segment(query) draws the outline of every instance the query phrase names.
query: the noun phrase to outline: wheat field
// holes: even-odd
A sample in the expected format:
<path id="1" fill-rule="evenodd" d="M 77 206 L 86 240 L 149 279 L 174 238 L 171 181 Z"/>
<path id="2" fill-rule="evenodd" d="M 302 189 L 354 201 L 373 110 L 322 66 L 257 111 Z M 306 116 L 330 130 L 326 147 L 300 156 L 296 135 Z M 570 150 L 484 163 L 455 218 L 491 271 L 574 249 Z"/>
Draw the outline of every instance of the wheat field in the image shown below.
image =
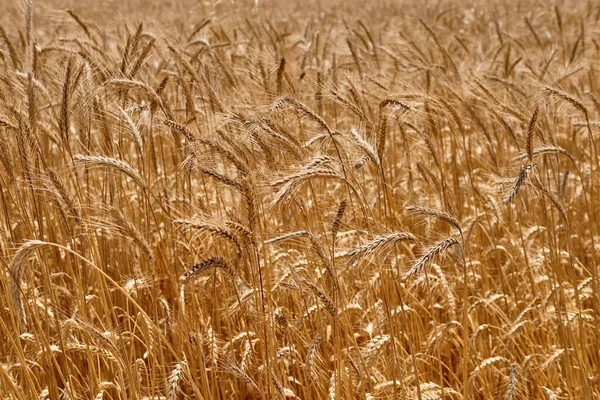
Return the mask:
<path id="1" fill-rule="evenodd" d="M 0 341 L 0 399 L 31 399 L 600 399 L 600 290 L 598 277 L 600 242 L 600 164 L 597 151 L 600 126 L 600 4 L 590 1 L 382 1 L 335 0 L 111 1 L 26 0 L 6 3 L 0 21 Z"/>

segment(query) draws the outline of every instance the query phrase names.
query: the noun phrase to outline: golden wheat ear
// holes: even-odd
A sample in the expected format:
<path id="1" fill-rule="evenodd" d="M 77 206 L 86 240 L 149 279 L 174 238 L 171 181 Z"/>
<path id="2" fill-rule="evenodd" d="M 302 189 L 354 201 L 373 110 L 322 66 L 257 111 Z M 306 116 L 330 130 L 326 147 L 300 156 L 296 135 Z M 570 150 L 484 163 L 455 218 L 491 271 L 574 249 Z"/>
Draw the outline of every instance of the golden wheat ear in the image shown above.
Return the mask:
<path id="1" fill-rule="evenodd" d="M 434 244 L 425 250 L 423 254 L 413 265 L 402 277 L 402 280 L 406 280 L 411 278 L 422 272 L 425 268 L 429 266 L 435 258 L 441 256 L 445 252 L 451 247 L 455 245 L 459 245 L 459 240 L 454 237 L 449 237 L 442 240 Z"/>
<path id="2" fill-rule="evenodd" d="M 37 240 L 30 240 L 19 247 L 9 265 L 9 269 L 11 277 L 10 284 L 10 298 L 14 311 L 17 316 L 17 321 L 24 324 L 27 322 L 23 301 L 22 288 L 22 282 L 24 278 L 25 268 L 27 260 L 39 249 L 43 247 L 47 243 Z"/>

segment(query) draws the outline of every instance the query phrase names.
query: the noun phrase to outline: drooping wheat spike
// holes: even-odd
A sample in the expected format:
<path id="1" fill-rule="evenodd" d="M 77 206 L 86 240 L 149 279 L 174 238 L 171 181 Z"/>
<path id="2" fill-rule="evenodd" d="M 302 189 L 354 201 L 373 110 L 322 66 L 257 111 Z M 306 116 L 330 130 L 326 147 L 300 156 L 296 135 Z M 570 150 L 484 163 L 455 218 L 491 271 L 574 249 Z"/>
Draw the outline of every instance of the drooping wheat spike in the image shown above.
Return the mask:
<path id="1" fill-rule="evenodd" d="M 14 69 L 16 70 L 20 70 L 21 68 L 21 62 L 19 57 L 12 42 L 6 33 L 6 32 L 3 27 L 3 26 L 0 25 L 0 36 L 3 40 L 6 45 L 8 52 L 13 64 Z"/>
<path id="2" fill-rule="evenodd" d="M 220 257 L 211 257 L 195 265 L 191 268 L 187 270 L 181 275 L 179 279 L 181 283 L 185 284 L 192 280 L 204 271 L 210 268 L 219 268 L 223 269 L 228 270 L 230 269 L 228 265 L 225 260 Z"/>
<path id="3" fill-rule="evenodd" d="M 79 223 L 80 221 L 80 214 L 65 185 L 52 168 L 48 168 L 46 171 L 51 182 L 55 190 L 58 195 L 59 201 L 64 204 L 69 211 L 72 217 Z"/>
<path id="4" fill-rule="evenodd" d="M 171 308 L 168 302 L 162 295 L 159 299 L 159 301 L 165 317 L 165 331 L 168 335 L 171 332 L 173 324 L 173 313 Z"/>
<path id="5" fill-rule="evenodd" d="M 402 386 L 402 382 L 399 380 L 388 380 L 390 381 L 385 381 L 374 385 L 373 389 L 375 393 L 378 393 L 390 388 L 397 386 L 399 387 Z"/>
<path id="6" fill-rule="evenodd" d="M 288 177 L 287 182 L 281 186 L 275 195 L 271 204 L 272 208 L 273 207 L 279 204 L 289 204 L 293 196 L 306 181 L 317 178 L 333 178 L 345 181 L 344 176 L 338 172 L 330 168 L 317 168 L 297 174 L 293 177 Z"/>
<path id="7" fill-rule="evenodd" d="M 317 156 L 311 161 L 307 164 L 303 166 L 296 172 L 274 181 L 269 184 L 274 187 L 280 186 L 288 182 L 301 176 L 307 172 L 313 171 L 318 168 L 329 168 L 331 164 L 336 160 L 328 156 Z"/>
<path id="8" fill-rule="evenodd" d="M 294 392 L 290 389 L 283 386 L 283 385 L 272 370 L 270 372 L 271 380 L 273 383 L 276 390 L 280 397 L 284 399 L 289 398 L 297 398 L 297 397 Z"/>
<path id="9" fill-rule="evenodd" d="M 145 189 L 146 187 L 144 181 L 137 171 L 134 170 L 129 164 L 124 161 L 109 157 L 103 156 L 77 155 L 73 158 L 76 165 L 87 165 L 97 167 L 107 167 L 121 172 L 129 177 L 141 187 Z"/>
<path id="10" fill-rule="evenodd" d="M 22 302 L 22 295 L 21 288 L 24 272 L 26 260 L 39 249 L 44 246 L 46 242 L 35 240 L 30 240 L 19 247 L 9 265 L 9 269 L 12 277 L 10 281 L 10 296 L 13 307 L 19 321 L 26 324 L 26 319 L 24 311 L 24 306 Z"/>
<path id="11" fill-rule="evenodd" d="M 311 244 L 312 249 L 318 257 L 322 263 L 330 268 L 330 261 L 331 261 L 326 252 L 327 251 L 321 242 L 321 241 L 315 234 L 309 233 L 308 238 Z"/>
<path id="12" fill-rule="evenodd" d="M 224 366 L 224 370 L 240 378 L 253 388 L 256 392 L 260 394 L 260 389 L 256 382 L 245 372 L 237 365 L 236 365 L 234 361 L 229 358 Z"/>
<path id="13" fill-rule="evenodd" d="M 367 155 L 355 162 L 354 167 L 354 168 L 358 170 L 362 168 L 370 159 Z"/>
<path id="14" fill-rule="evenodd" d="M 274 312 L 274 318 L 278 325 L 281 329 L 287 329 L 289 325 L 289 321 L 286 315 L 285 310 L 280 307 L 278 307 Z"/>
<path id="15" fill-rule="evenodd" d="M 405 111 L 413 111 L 413 107 L 408 104 L 405 103 L 394 99 L 386 99 L 381 102 L 380 101 L 379 108 L 381 109 L 385 109 L 389 107 L 397 107 Z"/>
<path id="16" fill-rule="evenodd" d="M 225 222 L 225 225 L 232 233 L 241 237 L 245 240 L 252 240 L 252 233 L 248 227 L 241 222 L 239 221 L 233 220 L 229 220 Z"/>
<path id="17" fill-rule="evenodd" d="M 313 111 L 305 104 L 300 101 L 296 98 L 292 96 L 283 96 L 276 100 L 273 104 L 271 108 L 272 110 L 276 110 L 281 108 L 283 104 L 287 103 L 293 107 L 302 114 L 308 117 L 314 121 L 324 129 L 329 134 L 333 133 L 333 131 L 322 117 L 321 117 Z"/>
<path id="18" fill-rule="evenodd" d="M 344 214 L 345 210 L 346 210 L 347 204 L 346 200 L 342 200 L 339 204 L 339 206 L 335 217 L 332 223 L 332 241 L 335 245 L 336 236 L 339 231 Z"/>
<path id="19" fill-rule="evenodd" d="M 196 140 L 196 144 L 206 146 L 213 151 L 232 163 L 238 170 L 240 172 L 245 175 L 249 174 L 249 167 L 246 162 L 237 154 L 227 148 L 220 142 L 212 139 L 203 139 L 205 138 Z"/>
<path id="20" fill-rule="evenodd" d="M 281 57 L 277 71 L 276 83 L 277 93 L 279 96 L 282 94 L 283 86 L 283 77 L 285 70 L 286 63 L 286 59 L 283 57 Z"/>
<path id="21" fill-rule="evenodd" d="M 360 168 L 368 159 L 380 168 L 380 159 L 378 154 L 371 144 L 366 141 L 356 129 L 352 128 L 350 131 L 351 136 L 355 142 L 364 152 L 366 154 L 365 157 L 355 164 L 355 168 Z"/>
<path id="22" fill-rule="evenodd" d="M 242 178 L 242 193 L 244 202 L 248 227 L 251 233 L 253 242 L 256 243 L 257 238 L 257 234 L 260 228 L 260 218 L 259 201 L 256 190 L 253 176 L 248 175 Z"/>
<path id="23" fill-rule="evenodd" d="M 412 267 L 402 276 L 402 280 L 406 280 L 420 273 L 424 269 L 429 266 L 432 261 L 437 257 L 441 255 L 452 246 L 459 244 L 459 240 L 455 237 L 448 237 L 438 242 L 426 249 L 422 256 L 418 259 Z"/>
<path id="24" fill-rule="evenodd" d="M 148 96 L 150 100 L 155 101 L 160 104 L 162 103 L 155 90 L 146 83 L 142 81 L 132 79 L 122 78 L 114 78 L 109 80 L 105 84 L 105 86 L 114 88 L 118 90 L 127 90 L 132 89 L 139 90 L 144 93 Z"/>
<path id="25" fill-rule="evenodd" d="M 563 175 L 560 187 L 560 191 L 559 192 L 560 196 L 563 196 L 565 192 L 566 188 L 566 187 L 570 173 L 570 171 L 568 170 L 566 171 L 565 171 L 564 175 Z"/>
<path id="26" fill-rule="evenodd" d="M 555 196 L 539 182 L 535 182 L 533 185 L 534 187 L 547 197 L 556 208 L 559 212 L 565 224 L 569 227 L 569 222 L 566 211 L 563 206 Z"/>
<path id="27" fill-rule="evenodd" d="M 548 86 L 544 86 L 543 89 L 544 92 L 560 99 L 566 101 L 572 105 L 581 112 L 587 117 L 588 111 L 586 107 L 578 100 L 569 94 L 559 90 Z"/>
<path id="28" fill-rule="evenodd" d="M 26 44 L 32 48 L 28 51 L 34 51 L 33 46 L 33 28 L 34 7 L 33 0 L 26 0 L 25 4 L 26 8 L 25 13 L 25 19 L 26 27 L 25 25 L 26 37 Z"/>
<path id="29" fill-rule="evenodd" d="M 330 400 L 334 400 L 336 399 L 337 391 L 336 382 L 335 371 L 336 370 L 332 371 L 331 376 L 329 380 L 328 399 Z"/>
<path id="30" fill-rule="evenodd" d="M 413 234 L 406 232 L 397 232 L 394 233 L 378 237 L 365 244 L 350 251 L 346 255 L 349 264 L 356 264 L 368 257 L 373 257 L 381 256 L 396 244 L 401 242 L 408 241 L 419 243 Z"/>
<path id="31" fill-rule="evenodd" d="M 508 204 L 512 202 L 518 193 L 521 188 L 525 183 L 529 175 L 533 170 L 537 163 L 530 163 L 532 164 L 527 164 L 522 167 L 519 174 L 512 184 L 509 191 L 503 200 L 503 204 Z"/>
<path id="32" fill-rule="evenodd" d="M 167 106 L 163 102 L 160 97 L 165 90 L 169 81 L 169 75 L 165 75 L 155 90 L 156 98 L 152 100 L 149 107 L 153 114 L 159 106 L 168 111 Z M 171 113 L 167 111 L 166 115 L 171 115 Z"/>
<path id="33" fill-rule="evenodd" d="M 331 279 L 334 288 L 337 288 L 337 278 L 335 273 L 333 267 L 330 256 L 328 255 L 325 247 L 316 235 L 310 233 L 308 236 L 312 248 L 322 264 L 325 268 L 327 273 Z"/>
<path id="34" fill-rule="evenodd" d="M 265 241 L 265 244 L 279 244 L 292 239 L 303 237 L 306 237 L 310 234 L 306 231 L 295 231 L 297 232 L 292 232 L 281 235 Z"/>
<path id="35" fill-rule="evenodd" d="M 143 143 L 143 139 L 139 128 L 132 118 L 130 114 L 126 111 L 120 107 L 117 108 L 121 116 L 129 128 L 129 130 L 134 141 L 136 148 L 140 155 L 144 153 Z"/>
<path id="36" fill-rule="evenodd" d="M 329 95 L 333 98 L 351 111 L 356 115 L 362 117 L 366 117 L 363 110 L 342 96 L 338 91 L 333 89 L 329 89 Z M 372 127 L 372 123 L 368 122 L 369 127 Z"/>
<path id="37" fill-rule="evenodd" d="M 338 314 L 337 310 L 333 302 L 328 298 L 326 294 L 321 291 L 317 286 L 306 280 L 302 281 L 322 303 L 327 311 L 331 316 L 336 317 Z"/>
<path id="38" fill-rule="evenodd" d="M 15 169 L 12 160 L 9 144 L 4 141 L 0 141 L 0 162 L 8 178 L 8 182 L 14 182 L 16 178 L 15 173 Z M 2 127 L 2 123 L 0 121 L 0 127 Z"/>
<path id="39" fill-rule="evenodd" d="M 120 233 L 124 236 L 130 239 L 144 251 L 150 260 L 154 260 L 154 256 L 152 248 L 148 241 L 135 225 L 132 224 L 118 209 L 114 207 L 110 209 L 110 216 L 114 219 L 116 224 L 119 229 Z"/>
<path id="40" fill-rule="evenodd" d="M 315 360 L 318 348 L 322 340 L 320 334 L 317 333 L 317 335 L 311 342 L 308 347 L 306 358 L 305 366 L 308 376 L 314 378 L 314 368 Z"/>
<path id="41" fill-rule="evenodd" d="M 448 398 L 458 399 L 462 398 L 462 394 L 458 392 L 450 387 L 442 387 L 436 383 L 432 382 L 427 382 L 423 383 L 420 383 L 418 389 L 415 387 L 410 390 L 409 393 L 410 394 L 409 398 L 413 398 L 415 399 L 419 397 L 418 395 L 419 391 L 422 399 L 426 400 L 430 400 L 450 397 Z M 441 396 L 443 392 L 444 396 Z"/>
<path id="42" fill-rule="evenodd" d="M 144 29 L 143 22 L 140 22 L 137 27 L 133 35 L 128 34 L 123 56 L 120 70 L 124 75 L 129 62 L 131 57 L 136 51 L 139 44 L 141 40 Z"/>
<path id="43" fill-rule="evenodd" d="M 541 41 L 539 36 L 534 28 L 528 18 L 525 18 L 525 21 L 528 28 L 532 34 L 539 48 L 542 49 L 544 47 Z"/>
<path id="44" fill-rule="evenodd" d="M 440 210 L 432 208 L 422 206 L 418 205 L 411 205 L 406 208 L 407 210 L 418 214 L 431 216 L 442 220 L 448 223 L 457 229 L 457 230 L 462 231 L 461 224 L 456 218 L 449 214 Z"/>
<path id="45" fill-rule="evenodd" d="M 473 380 L 477 378 L 477 377 L 482 371 L 495 366 L 496 364 L 501 363 L 510 362 L 505 357 L 501 356 L 494 356 L 486 359 L 481 362 L 471 373 L 469 377 L 469 383 L 473 385 Z"/>
<path id="46" fill-rule="evenodd" d="M 135 62 L 134 62 L 128 75 L 130 79 L 134 79 L 137 74 L 148 56 L 150 52 L 153 48 L 156 41 L 155 37 L 151 37 L 150 39 L 144 47 Z"/>
<path id="47" fill-rule="evenodd" d="M 361 77 L 363 74 L 360 59 L 358 54 L 350 38 L 346 38 L 346 43 L 349 49 L 352 56 L 358 72 Z"/>
<path id="48" fill-rule="evenodd" d="M 353 101 L 356 106 L 355 107 L 359 110 L 359 114 L 364 116 L 365 114 L 365 107 L 357 90 L 352 83 L 353 82 L 349 82 L 349 89 L 348 89 L 351 95 Z"/>
<path id="49" fill-rule="evenodd" d="M 66 11 L 71 17 L 81 28 L 89 39 L 95 42 L 96 42 L 94 38 L 92 37 L 91 32 L 87 24 L 76 14 L 72 11 L 72 10 L 68 9 Z"/>
<path id="50" fill-rule="evenodd" d="M 172 44 L 168 43 L 167 44 L 168 49 L 173 53 L 177 60 L 181 65 L 192 77 L 197 83 L 201 83 L 202 81 L 198 74 L 196 70 L 189 61 L 185 59 L 179 50 L 175 48 Z"/>
<path id="51" fill-rule="evenodd" d="M 167 396 L 167 400 L 175 400 L 179 398 L 180 388 L 180 383 L 183 379 L 184 373 L 184 369 L 187 368 L 187 362 L 188 361 L 184 360 L 176 364 L 175 368 L 171 372 L 168 377 Z"/>
<path id="52" fill-rule="evenodd" d="M 577 164 L 573 156 L 565 149 L 559 146 L 553 145 L 546 145 L 534 148 L 532 152 L 532 158 L 540 155 L 553 154 L 562 154 L 566 156 L 573 164 L 577 165 Z M 520 154 L 516 159 L 520 161 L 524 161 L 529 158 L 528 154 Z"/>
<path id="53" fill-rule="evenodd" d="M 208 168 L 200 167 L 200 171 L 209 176 L 226 185 L 236 189 L 241 192 L 244 190 L 244 186 L 240 183 L 218 172 Z"/>
<path id="54" fill-rule="evenodd" d="M 197 220 L 177 219 L 172 221 L 182 226 L 188 228 L 211 234 L 212 235 L 218 237 L 223 238 L 234 244 L 238 251 L 241 251 L 241 245 L 236 237 L 232 233 L 225 229 L 209 221 Z"/>
<path id="55" fill-rule="evenodd" d="M 256 117 L 256 123 L 260 124 L 261 128 L 268 132 L 269 134 L 278 139 L 286 145 L 292 152 L 301 154 L 301 145 L 298 139 L 290 132 L 285 129 L 279 128 L 271 119 L 264 117 Z"/>
<path id="56" fill-rule="evenodd" d="M 256 144 L 264 154 L 267 164 L 271 166 L 275 165 L 275 157 L 273 149 L 272 144 L 269 139 L 264 137 L 264 130 L 260 128 L 258 124 L 254 122 L 250 122 L 244 119 L 241 121 L 244 128 L 248 127 L 247 131 L 251 139 L 252 144 Z"/>
<path id="57" fill-rule="evenodd" d="M 390 335 L 385 334 L 383 335 L 379 335 L 374 337 L 368 342 L 363 350 L 364 357 L 368 360 L 371 359 L 378 354 L 378 353 L 390 340 Z"/>
<path id="58" fill-rule="evenodd" d="M 165 125 L 169 126 L 172 129 L 182 134 L 189 142 L 193 142 L 195 139 L 194 134 L 191 132 L 184 126 L 172 120 L 166 119 L 164 121 Z"/>
<path id="59" fill-rule="evenodd" d="M 29 127 L 26 131 L 30 145 L 36 158 L 40 156 L 40 151 L 39 140 L 37 136 L 38 124 L 40 112 L 39 107 L 39 101 L 33 72 L 29 72 L 27 75 L 27 101 L 28 119 Z"/>
<path id="60" fill-rule="evenodd" d="M 449 309 L 449 315 L 452 320 L 456 318 L 456 298 L 453 291 L 448 282 L 446 276 L 439 265 L 435 263 L 432 263 L 432 268 L 439 277 L 442 285 L 446 293 L 448 299 Z"/>
<path id="61" fill-rule="evenodd" d="M 224 112 L 224 106 L 217 94 L 212 87 L 210 83 L 204 73 L 198 74 L 197 70 L 193 66 L 182 54 L 179 50 L 174 47 L 171 43 L 167 42 L 167 45 L 169 49 L 175 56 L 177 60 L 186 71 L 192 76 L 193 80 L 204 85 L 208 92 L 209 97 L 213 106 L 220 112 Z"/>
<path id="62" fill-rule="evenodd" d="M 527 140 L 526 151 L 529 159 L 529 163 L 533 161 L 533 151 L 534 145 L 535 127 L 538 115 L 539 108 L 536 107 L 534 112 L 529 123 L 527 135 Z"/>
<path id="63" fill-rule="evenodd" d="M 337 131 L 335 132 L 318 134 L 312 137 L 303 144 L 304 149 L 305 148 L 311 148 L 314 144 L 319 143 L 327 139 L 331 139 L 343 135 L 339 132 Z"/>
<path id="64" fill-rule="evenodd" d="M 388 117 L 380 107 L 380 117 L 379 128 L 377 132 L 376 142 L 377 154 L 377 158 L 380 164 L 382 163 L 384 151 L 385 151 L 385 147 L 388 134 Z"/>
<path id="65" fill-rule="evenodd" d="M 18 127 L 14 125 L 10 122 L 6 120 L 0 120 L 0 127 L 5 128 L 11 129 L 13 130 L 17 130 L 18 128 Z"/>
<path id="66" fill-rule="evenodd" d="M 191 34 L 188 36 L 187 41 L 190 42 L 201 30 L 212 22 L 212 20 L 213 19 L 207 18 L 196 25 L 193 30 Z"/>
<path id="67" fill-rule="evenodd" d="M 512 363 L 509 368 L 510 373 L 509 374 L 506 391 L 504 397 L 505 400 L 512 400 L 517 398 L 518 384 L 518 366 L 516 363 Z"/>

